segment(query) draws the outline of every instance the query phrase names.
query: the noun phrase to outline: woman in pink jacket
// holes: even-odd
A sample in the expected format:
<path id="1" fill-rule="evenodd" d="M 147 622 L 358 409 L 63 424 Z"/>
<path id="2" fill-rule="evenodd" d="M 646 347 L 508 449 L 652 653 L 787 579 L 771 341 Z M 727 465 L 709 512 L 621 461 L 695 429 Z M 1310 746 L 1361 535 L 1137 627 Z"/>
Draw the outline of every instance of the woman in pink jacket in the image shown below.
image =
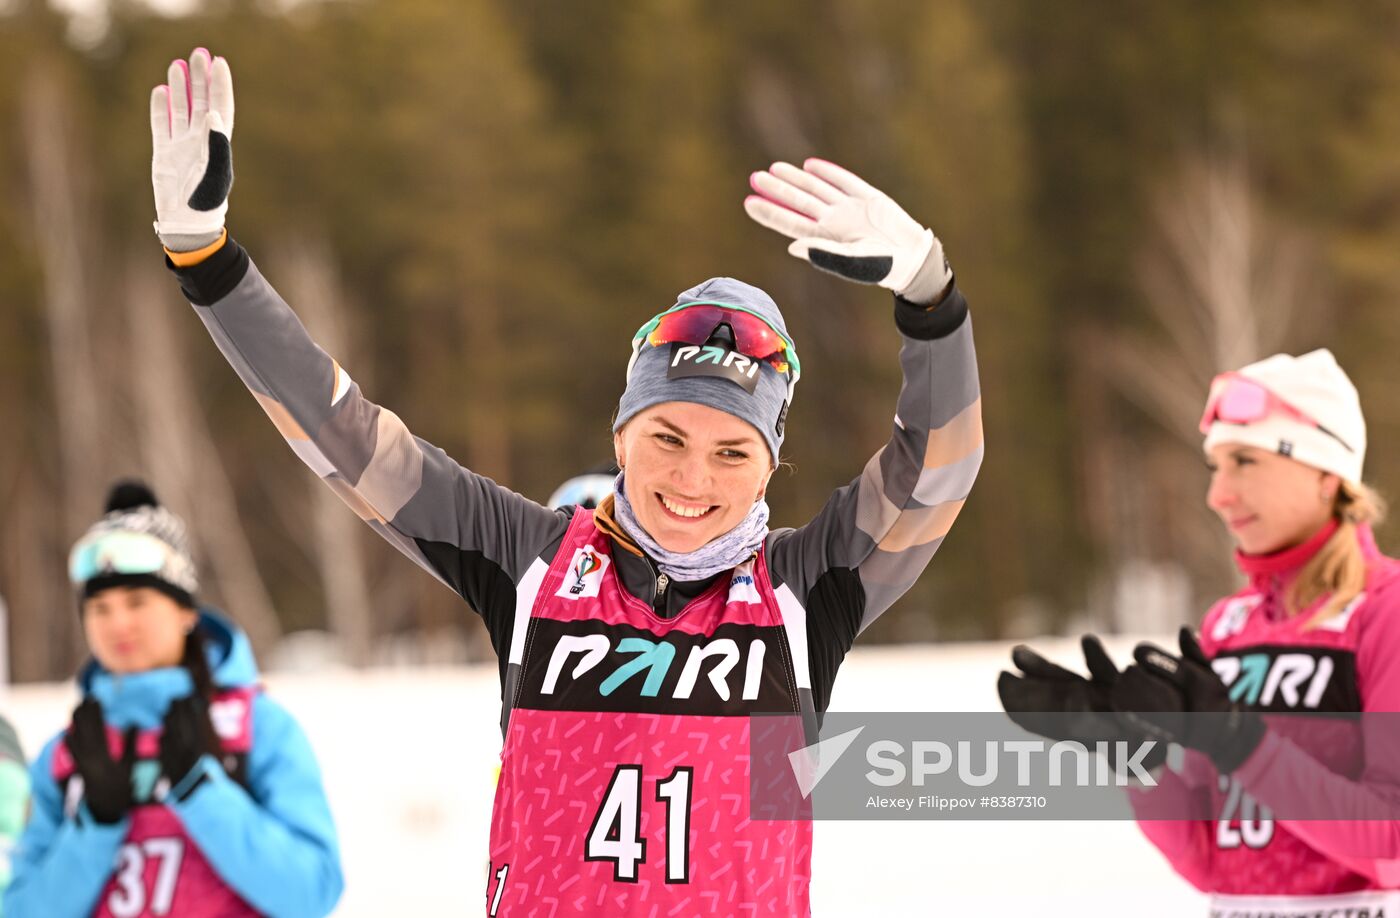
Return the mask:
<path id="1" fill-rule="evenodd" d="M 1395 730 L 1400 703 L 1400 563 L 1379 553 L 1370 528 L 1384 516 L 1383 503 L 1361 480 L 1367 433 L 1356 390 L 1330 353 L 1322 349 L 1299 357 L 1277 355 L 1216 378 L 1200 425 L 1212 478 L 1206 501 L 1231 533 L 1246 586 L 1211 606 L 1198 637 L 1183 628 L 1179 655 L 1142 643 L 1131 666 L 1120 675 L 1091 635 L 1084 642 L 1092 679 L 1079 678 L 1020 646 L 1012 655 L 1023 674 L 1003 674 L 998 685 L 1007 711 L 1024 725 L 1027 712 L 1078 712 L 1091 716 L 1077 723 L 1123 739 L 1173 741 L 1188 749 L 1181 769 L 1156 768 L 1157 786 L 1131 791 L 1140 827 L 1185 879 L 1212 896 L 1213 916 L 1311 915 L 1373 916 L 1400 913 L 1400 730 Z"/>

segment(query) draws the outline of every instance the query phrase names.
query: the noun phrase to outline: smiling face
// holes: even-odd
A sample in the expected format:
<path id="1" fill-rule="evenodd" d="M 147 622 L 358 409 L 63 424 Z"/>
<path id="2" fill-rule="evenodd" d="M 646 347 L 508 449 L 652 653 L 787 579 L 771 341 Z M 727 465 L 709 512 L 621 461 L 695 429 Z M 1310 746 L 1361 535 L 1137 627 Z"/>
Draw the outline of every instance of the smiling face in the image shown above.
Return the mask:
<path id="1" fill-rule="evenodd" d="M 670 552 L 691 552 L 734 528 L 764 494 L 773 469 L 768 448 L 758 432 L 748 423 L 712 407 L 686 402 L 668 402 L 651 407 L 629 420 L 613 437 L 618 465 L 625 470 L 625 493 L 639 522 L 651 537 Z"/>
<path id="2" fill-rule="evenodd" d="M 178 665 L 183 658 L 186 636 L 197 620 L 197 612 L 178 603 L 165 593 L 149 587 L 118 587 L 103 589 L 82 602 L 82 623 L 87 643 L 97 661 L 110 672 L 123 675 Z"/>
<path id="3" fill-rule="evenodd" d="M 1222 520 L 1241 550 L 1248 554 L 1269 554 L 1301 544 L 1323 527 L 1330 518 L 1341 478 L 1275 453 L 1241 444 L 1221 443 L 1209 450 L 1208 464 L 1212 472 L 1207 504 Z"/>

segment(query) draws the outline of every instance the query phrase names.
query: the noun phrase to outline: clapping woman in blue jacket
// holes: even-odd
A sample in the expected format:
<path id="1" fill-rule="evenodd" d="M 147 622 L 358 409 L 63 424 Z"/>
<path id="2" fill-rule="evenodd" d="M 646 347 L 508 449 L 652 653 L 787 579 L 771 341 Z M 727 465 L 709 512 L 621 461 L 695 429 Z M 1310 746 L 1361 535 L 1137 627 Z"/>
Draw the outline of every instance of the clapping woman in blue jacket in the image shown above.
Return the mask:
<path id="1" fill-rule="evenodd" d="M 226 618 L 195 603 L 197 581 L 182 522 L 141 483 L 127 482 L 113 488 L 104 516 L 76 543 L 70 558 L 70 575 L 80 595 L 83 630 L 93 657 L 78 676 L 82 697 L 69 726 L 46 744 L 31 768 L 32 814 L 14 855 L 14 879 L 3 900 L 6 918 L 215 918 L 267 915 L 273 918 L 319 918 L 331 912 L 343 888 L 337 837 L 312 749 L 295 719 L 263 693 L 247 638 Z"/>

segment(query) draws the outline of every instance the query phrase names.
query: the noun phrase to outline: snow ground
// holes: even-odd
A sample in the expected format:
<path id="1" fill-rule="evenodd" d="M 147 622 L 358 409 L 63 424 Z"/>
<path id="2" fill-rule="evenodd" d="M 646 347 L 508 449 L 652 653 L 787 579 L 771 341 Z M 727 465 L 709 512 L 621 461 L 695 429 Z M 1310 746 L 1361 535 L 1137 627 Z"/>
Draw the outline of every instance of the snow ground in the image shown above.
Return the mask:
<path id="1" fill-rule="evenodd" d="M 337 918 L 377 918 L 390 914 L 430 917 L 481 914 L 487 867 L 487 837 L 499 743 L 499 686 L 495 664 L 467 668 L 395 670 L 268 676 L 268 688 L 302 722 L 318 752 L 341 834 L 348 885 Z M 1204 898 L 1178 877 L 1131 823 L 1123 822 L 819 822 L 816 826 L 812 897 L 816 916 L 880 915 L 895 916 L 1034 913 L 1042 918 L 1086 918 L 1130 913 L 1140 918 L 1206 914 Z M 948 644 L 858 648 L 846 659 L 836 685 L 831 710 L 998 711 L 995 674 L 1009 663 L 1009 644 Z M 31 756 L 65 720 L 77 697 L 70 684 L 16 687 L 0 698 Z M 1035 646 L 1063 662 L 1078 660 L 1077 641 L 1045 639 Z M 1116 659 L 1126 658 L 1134 640 L 1123 638 L 1107 642 Z"/>

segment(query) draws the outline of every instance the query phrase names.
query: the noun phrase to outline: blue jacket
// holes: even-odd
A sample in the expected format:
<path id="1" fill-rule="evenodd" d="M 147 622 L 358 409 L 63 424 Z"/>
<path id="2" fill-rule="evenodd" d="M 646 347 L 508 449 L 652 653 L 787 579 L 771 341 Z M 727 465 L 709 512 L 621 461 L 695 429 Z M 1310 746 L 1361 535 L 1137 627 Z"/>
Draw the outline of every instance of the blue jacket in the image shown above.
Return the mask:
<path id="1" fill-rule="evenodd" d="M 320 918 L 331 911 L 344 889 L 338 841 L 317 764 L 305 734 L 285 709 L 259 692 L 252 707 L 252 742 L 246 774 L 249 791 L 228 776 L 213 757 L 206 755 L 199 764 L 208 779 L 181 802 L 167 802 L 217 874 L 251 906 L 272 918 Z M 67 817 L 51 764 L 61 733 L 47 743 L 31 768 L 32 814 L 14 855 L 14 878 L 2 901 L 6 918 L 87 918 L 94 912 L 128 830 L 129 817 L 111 827 L 94 822 L 81 806 L 75 819 Z M 78 677 L 81 691 L 101 702 L 108 724 L 119 728 L 157 729 L 170 702 L 193 691 L 192 679 L 184 667 L 164 668 L 118 678 L 92 661 Z M 209 609 L 201 609 L 199 627 L 204 631 L 214 683 L 221 688 L 255 687 L 259 677 L 248 640 L 232 624 Z M 132 776 L 138 799 L 142 799 L 156 779 L 152 764 Z"/>

